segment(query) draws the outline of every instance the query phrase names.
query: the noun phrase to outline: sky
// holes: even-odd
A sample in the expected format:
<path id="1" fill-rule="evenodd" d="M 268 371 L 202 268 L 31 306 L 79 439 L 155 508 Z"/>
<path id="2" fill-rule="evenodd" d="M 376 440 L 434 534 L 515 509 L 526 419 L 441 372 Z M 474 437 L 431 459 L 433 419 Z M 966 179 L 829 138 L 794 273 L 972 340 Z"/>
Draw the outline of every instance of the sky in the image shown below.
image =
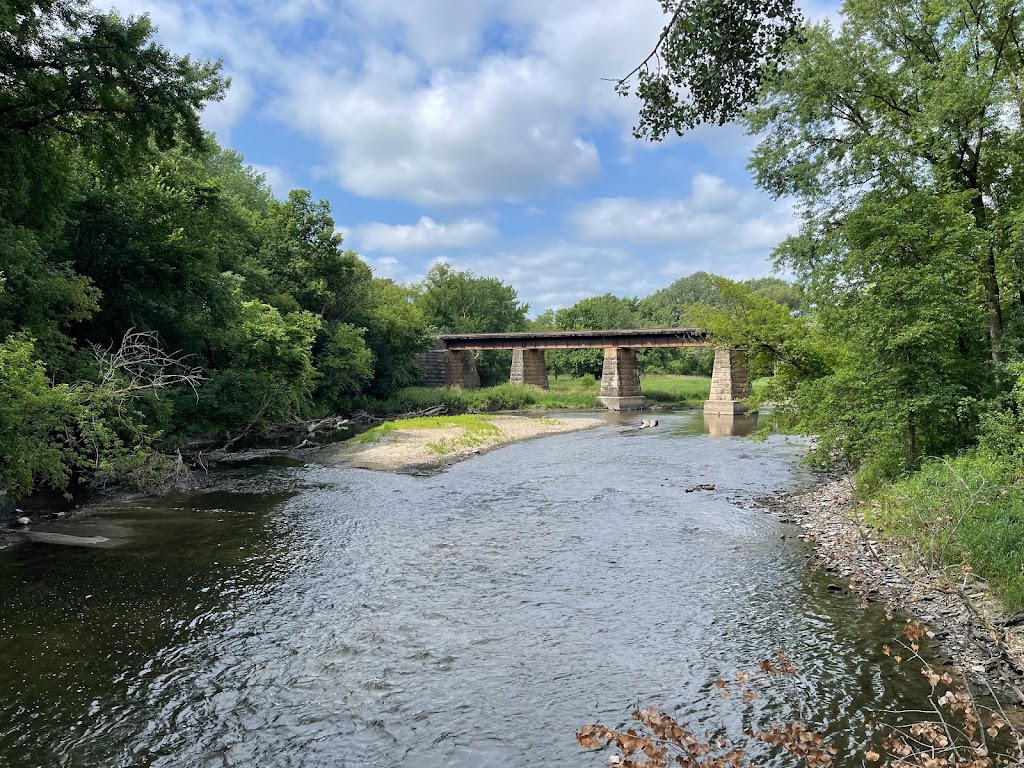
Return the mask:
<path id="1" fill-rule="evenodd" d="M 703 126 L 683 137 L 652 144 L 632 138 L 639 102 L 617 96 L 610 81 L 630 71 L 652 49 L 665 20 L 658 0 L 255 0 L 107 0 L 123 15 L 148 14 L 158 27 L 157 39 L 176 53 L 221 60 L 233 83 L 224 101 L 207 106 L 202 121 L 223 146 L 237 150 L 266 178 L 279 198 L 300 187 L 329 202 L 346 247 L 356 250 L 378 275 L 406 283 L 419 280 L 437 260 L 512 284 L 534 314 L 604 293 L 642 297 L 700 269 L 742 280 L 772 274 L 771 251 L 797 228 L 791 205 L 757 191 L 745 166 L 755 140 L 736 126 Z M 804 11 L 813 18 L 834 14 L 834 2 L 804 3 Z"/>

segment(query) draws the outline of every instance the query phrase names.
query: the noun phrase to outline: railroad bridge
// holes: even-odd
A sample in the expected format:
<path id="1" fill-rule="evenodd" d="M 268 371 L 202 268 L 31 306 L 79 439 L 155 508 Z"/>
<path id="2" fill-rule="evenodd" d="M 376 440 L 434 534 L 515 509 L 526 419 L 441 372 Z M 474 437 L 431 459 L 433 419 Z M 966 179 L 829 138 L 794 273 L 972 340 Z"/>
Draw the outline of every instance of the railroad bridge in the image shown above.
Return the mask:
<path id="1" fill-rule="evenodd" d="M 604 363 L 599 400 L 608 408 L 614 410 L 638 410 L 646 406 L 646 398 L 642 395 L 635 350 L 645 348 L 705 347 L 708 343 L 705 331 L 692 328 L 651 329 L 575 331 L 558 331 L 534 333 L 452 334 L 440 336 L 436 346 L 419 357 L 418 361 L 423 369 L 422 382 L 428 386 L 476 389 L 480 384 L 472 352 L 480 350 L 511 350 L 513 355 L 510 382 L 548 388 L 545 351 L 551 349 L 604 349 Z M 718 348 L 715 357 L 710 398 L 705 404 L 705 413 L 739 415 L 747 410 L 741 401 L 752 394 L 745 353 L 741 350 Z"/>

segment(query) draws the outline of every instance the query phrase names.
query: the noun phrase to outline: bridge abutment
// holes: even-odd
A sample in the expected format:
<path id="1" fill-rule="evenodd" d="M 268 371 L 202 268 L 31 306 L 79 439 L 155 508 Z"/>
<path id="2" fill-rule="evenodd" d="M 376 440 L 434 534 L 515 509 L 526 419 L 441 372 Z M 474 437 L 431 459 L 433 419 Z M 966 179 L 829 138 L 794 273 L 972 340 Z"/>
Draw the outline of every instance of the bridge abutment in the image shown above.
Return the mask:
<path id="1" fill-rule="evenodd" d="M 513 349 L 510 382 L 514 384 L 525 384 L 535 386 L 545 390 L 549 388 L 546 368 L 545 353 L 543 349 Z"/>
<path id="2" fill-rule="evenodd" d="M 480 388 L 480 378 L 475 364 L 475 360 L 472 351 L 456 351 L 446 350 L 445 355 L 445 378 L 447 387 L 466 390 L 475 390 Z"/>
<path id="3" fill-rule="evenodd" d="M 643 409 L 648 402 L 642 394 L 635 349 L 622 347 L 605 348 L 603 370 L 599 400 L 607 408 L 618 411 Z"/>
<path id="4" fill-rule="evenodd" d="M 752 394 L 750 378 L 745 350 L 720 348 L 716 349 L 710 395 L 704 406 L 705 413 L 720 415 L 746 414 L 750 409 L 741 401 Z"/>

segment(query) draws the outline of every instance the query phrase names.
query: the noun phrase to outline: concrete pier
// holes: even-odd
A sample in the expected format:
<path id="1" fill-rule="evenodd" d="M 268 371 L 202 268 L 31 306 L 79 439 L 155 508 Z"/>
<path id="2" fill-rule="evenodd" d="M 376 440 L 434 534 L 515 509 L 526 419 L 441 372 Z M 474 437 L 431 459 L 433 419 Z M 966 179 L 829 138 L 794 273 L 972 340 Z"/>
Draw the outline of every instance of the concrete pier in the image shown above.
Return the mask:
<path id="1" fill-rule="evenodd" d="M 705 413 L 721 415 L 726 414 L 732 415 L 748 413 L 749 408 L 741 401 L 752 394 L 750 379 L 745 350 L 720 348 L 716 349 L 710 395 L 704 406 Z"/>
<path id="2" fill-rule="evenodd" d="M 599 401 L 609 409 L 618 411 L 643 409 L 647 404 L 646 398 L 642 395 L 636 357 L 636 350 L 632 348 L 618 347 L 605 349 L 603 370 Z"/>
<path id="3" fill-rule="evenodd" d="M 543 349 L 513 349 L 511 370 L 510 383 L 532 385 L 545 390 L 549 389 L 545 359 L 545 353 Z"/>

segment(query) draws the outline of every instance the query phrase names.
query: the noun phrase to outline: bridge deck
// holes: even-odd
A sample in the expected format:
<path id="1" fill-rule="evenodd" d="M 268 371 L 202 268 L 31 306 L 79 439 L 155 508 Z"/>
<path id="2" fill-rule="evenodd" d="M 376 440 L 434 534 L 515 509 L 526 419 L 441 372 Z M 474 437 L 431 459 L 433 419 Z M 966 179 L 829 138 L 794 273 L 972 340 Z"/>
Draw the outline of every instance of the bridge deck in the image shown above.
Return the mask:
<path id="1" fill-rule="evenodd" d="M 693 328 L 662 329 L 597 330 L 591 331 L 557 331 L 534 333 L 462 334 L 441 335 L 440 339 L 448 350 L 456 351 L 496 349 L 576 349 L 599 348 L 663 348 L 704 346 L 708 344 L 705 331 Z"/>

